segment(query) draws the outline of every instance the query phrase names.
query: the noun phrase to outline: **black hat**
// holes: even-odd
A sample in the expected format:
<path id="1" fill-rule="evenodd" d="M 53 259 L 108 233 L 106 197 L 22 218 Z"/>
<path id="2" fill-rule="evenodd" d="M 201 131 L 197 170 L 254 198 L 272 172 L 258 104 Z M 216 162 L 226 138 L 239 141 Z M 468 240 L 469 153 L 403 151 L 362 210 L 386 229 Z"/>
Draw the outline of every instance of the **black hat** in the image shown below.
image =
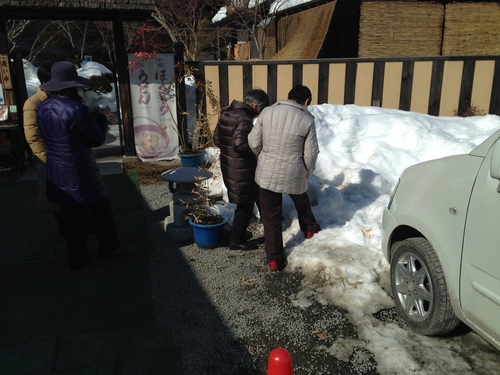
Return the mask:
<path id="1" fill-rule="evenodd" d="M 46 91 L 59 91 L 67 88 L 74 87 L 89 87 L 91 84 L 90 80 L 82 77 L 77 74 L 76 67 L 71 63 L 67 61 L 62 61 L 54 64 L 51 69 L 51 79 L 42 85 L 42 88 Z"/>

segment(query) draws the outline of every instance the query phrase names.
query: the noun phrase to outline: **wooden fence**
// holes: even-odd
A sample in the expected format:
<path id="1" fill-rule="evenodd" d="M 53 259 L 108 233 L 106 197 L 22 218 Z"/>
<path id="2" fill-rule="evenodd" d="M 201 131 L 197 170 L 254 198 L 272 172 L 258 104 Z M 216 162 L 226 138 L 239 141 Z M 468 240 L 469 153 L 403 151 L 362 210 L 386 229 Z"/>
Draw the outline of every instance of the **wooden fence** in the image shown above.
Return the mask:
<path id="1" fill-rule="evenodd" d="M 474 106 L 486 113 L 500 115 L 500 56 L 495 56 L 431 57 L 363 59 L 328 59 L 281 61 L 259 61 L 201 62 L 198 67 L 204 79 L 210 83 L 215 95 L 219 97 L 223 108 L 230 104 L 233 99 L 242 100 L 245 93 L 253 88 L 261 88 L 268 93 L 272 102 L 286 98 L 288 92 L 295 84 L 303 84 L 309 87 L 313 94 L 312 104 L 354 104 L 362 106 L 374 106 L 404 110 L 439 116 L 453 116 L 458 111 L 470 105 Z"/>

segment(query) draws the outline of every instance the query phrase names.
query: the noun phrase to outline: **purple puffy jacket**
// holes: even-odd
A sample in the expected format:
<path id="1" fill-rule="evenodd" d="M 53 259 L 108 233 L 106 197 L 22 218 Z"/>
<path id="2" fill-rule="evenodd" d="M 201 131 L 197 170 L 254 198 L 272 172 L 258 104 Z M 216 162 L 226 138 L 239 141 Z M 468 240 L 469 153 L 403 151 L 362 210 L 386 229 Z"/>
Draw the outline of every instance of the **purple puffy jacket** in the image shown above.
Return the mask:
<path id="1" fill-rule="evenodd" d="M 49 201 L 59 204 L 72 205 L 84 205 L 104 199 L 109 195 L 101 176 L 91 148 L 101 146 L 104 142 L 107 130 L 107 120 L 104 115 L 100 115 L 94 120 L 87 106 L 68 97 L 53 95 L 41 103 L 37 111 L 37 123 L 47 148 L 47 196 Z"/>

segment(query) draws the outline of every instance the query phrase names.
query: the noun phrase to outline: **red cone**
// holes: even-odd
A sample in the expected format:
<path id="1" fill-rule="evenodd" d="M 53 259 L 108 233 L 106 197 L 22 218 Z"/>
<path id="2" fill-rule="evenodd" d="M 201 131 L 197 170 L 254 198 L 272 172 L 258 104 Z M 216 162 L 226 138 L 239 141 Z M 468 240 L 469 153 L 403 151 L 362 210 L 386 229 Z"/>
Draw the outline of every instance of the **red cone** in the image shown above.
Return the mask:
<path id="1" fill-rule="evenodd" d="M 286 349 L 282 348 L 276 348 L 272 350 L 269 356 L 268 361 L 267 371 L 266 375 L 292 375 L 294 374 L 291 355 Z"/>

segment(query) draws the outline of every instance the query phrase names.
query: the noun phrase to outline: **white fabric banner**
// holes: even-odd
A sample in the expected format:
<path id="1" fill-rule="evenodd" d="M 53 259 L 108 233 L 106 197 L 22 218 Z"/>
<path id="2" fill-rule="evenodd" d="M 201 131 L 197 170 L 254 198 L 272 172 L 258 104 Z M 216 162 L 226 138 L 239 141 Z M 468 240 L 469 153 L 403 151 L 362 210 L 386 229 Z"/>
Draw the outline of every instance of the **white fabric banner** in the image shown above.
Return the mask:
<path id="1" fill-rule="evenodd" d="M 176 158 L 179 150 L 179 143 L 177 129 L 177 115 L 176 106 L 175 83 L 174 54 L 157 54 L 155 58 L 139 61 L 134 54 L 129 54 L 129 62 L 133 61 L 129 70 L 135 145 L 137 156 L 144 161 L 169 160 Z"/>

